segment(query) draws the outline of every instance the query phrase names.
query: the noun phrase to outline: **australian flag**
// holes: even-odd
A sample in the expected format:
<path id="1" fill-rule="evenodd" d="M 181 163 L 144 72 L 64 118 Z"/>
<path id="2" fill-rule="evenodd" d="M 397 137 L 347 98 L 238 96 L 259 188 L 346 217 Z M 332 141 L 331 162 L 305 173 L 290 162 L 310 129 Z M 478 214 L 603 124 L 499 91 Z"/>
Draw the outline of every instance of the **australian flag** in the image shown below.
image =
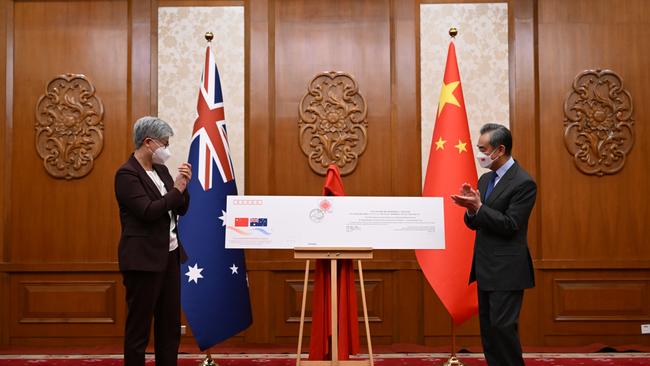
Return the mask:
<path id="1" fill-rule="evenodd" d="M 243 250 L 225 249 L 225 236 L 226 196 L 238 194 L 228 144 L 222 92 L 216 63 L 209 45 L 206 49 L 206 55 L 197 106 L 198 116 L 194 124 L 188 162 L 192 165 L 193 177 L 188 186 L 191 202 L 188 212 L 179 220 L 179 237 L 189 258 L 181 267 L 181 302 L 193 334 L 201 350 L 207 349 L 246 329 L 252 322 L 245 258 Z"/>

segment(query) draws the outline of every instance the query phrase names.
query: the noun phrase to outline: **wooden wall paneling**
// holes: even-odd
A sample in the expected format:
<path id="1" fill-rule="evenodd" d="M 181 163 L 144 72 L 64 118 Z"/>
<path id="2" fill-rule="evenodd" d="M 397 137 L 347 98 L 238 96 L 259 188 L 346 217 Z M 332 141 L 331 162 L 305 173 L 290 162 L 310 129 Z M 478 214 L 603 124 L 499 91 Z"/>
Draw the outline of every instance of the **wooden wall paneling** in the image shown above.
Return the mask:
<path id="1" fill-rule="evenodd" d="M 11 83 L 12 79 L 7 71 L 12 69 L 13 64 L 11 59 L 7 56 L 12 54 L 10 48 L 12 43 L 8 40 L 13 25 L 12 12 L 12 3 L 7 0 L 0 1 L 0 24 L 5 25 L 0 27 L 0 116 L 2 123 L 0 126 L 0 140 L 3 145 L 3 156 L 10 156 L 11 141 L 8 137 L 10 136 L 11 107 L 12 103 Z M 2 178 L 2 189 L 0 189 L 0 262 L 4 262 L 7 257 L 7 251 L 8 247 L 5 244 L 5 220 L 8 214 L 6 210 L 9 196 L 6 191 L 7 184 L 6 183 L 9 177 L 6 173 L 8 168 L 6 159 L 0 159 L 0 175 Z"/>
<path id="2" fill-rule="evenodd" d="M 391 170 L 392 174 L 391 187 L 391 195 L 419 196 L 421 192 L 420 144 L 414 142 L 420 140 L 419 53 L 419 1 L 402 1 L 390 0 L 391 12 L 391 71 Z M 400 260 L 415 266 L 412 270 L 404 269 L 395 271 L 395 287 L 392 292 L 393 310 L 395 315 L 393 343 L 422 343 L 424 335 L 423 312 L 423 288 L 428 285 L 419 268 L 413 251 L 387 251 L 377 256 L 384 254 L 393 260 Z"/>
<path id="3" fill-rule="evenodd" d="M 106 182 L 112 182 L 115 167 L 123 161 L 125 120 L 123 109 L 126 102 L 126 2 L 15 2 L 14 59 L 19 68 L 15 68 L 13 75 L 16 87 L 13 94 L 13 123 L 12 140 L 22 142 L 12 146 L 11 197 L 15 198 L 10 207 L 9 244 L 11 248 L 11 261 L 15 263 L 80 262 L 114 262 L 119 231 L 118 217 L 112 186 Z M 45 93 L 45 86 L 53 77 L 67 73 L 86 74 L 95 86 L 97 95 L 101 98 L 107 111 L 104 117 L 104 147 L 91 173 L 82 179 L 68 180 L 54 179 L 45 172 L 42 160 L 37 156 L 34 146 L 34 110 L 38 97 Z"/>
<path id="4" fill-rule="evenodd" d="M 429 286 L 419 270 L 398 270 L 393 272 L 394 280 L 394 286 L 390 300 L 392 301 L 391 306 L 395 315 L 393 335 L 392 343 L 413 344 L 418 344 L 422 343 L 424 335 L 423 309 L 423 289 Z"/>
<path id="5" fill-rule="evenodd" d="M 302 297 L 303 273 L 299 271 L 276 271 L 272 271 L 271 280 L 271 290 L 276 305 L 270 315 L 269 323 L 271 323 L 272 329 L 272 340 L 277 343 L 286 344 L 297 344 L 300 313 Z M 308 302 L 309 307 L 306 316 L 309 316 L 309 321 L 306 321 L 305 331 L 304 335 L 308 338 L 310 334 L 311 326 L 311 297 L 313 289 L 313 278 L 312 276 L 308 290 Z"/>
<path id="6" fill-rule="evenodd" d="M 9 301 L 2 301 L 0 304 L 0 346 L 5 346 L 9 344 L 10 337 L 9 326 L 11 321 Z M 9 282 L 10 278 L 8 274 L 4 271 L 0 271 L 0 296 L 4 299 L 9 299 L 11 294 L 10 289 Z"/>
<path id="7" fill-rule="evenodd" d="M 249 193 L 292 194 L 320 194 L 323 178 L 312 173 L 298 147 L 297 113 L 298 102 L 306 90 L 308 81 L 318 72 L 333 70 L 350 72 L 359 82 L 360 90 L 369 103 L 369 146 L 355 172 L 343 178 L 348 194 L 419 195 L 419 166 L 411 166 L 413 162 L 403 157 L 419 157 L 418 145 L 410 143 L 412 136 L 418 136 L 417 103 L 415 99 L 415 22 L 416 2 L 411 2 L 405 8 L 391 1 L 379 2 L 337 1 L 329 4 L 301 1 L 250 2 L 250 28 L 248 71 L 247 172 Z M 302 264 L 296 265 L 289 251 L 248 251 L 249 269 L 272 272 L 293 268 L 292 276 L 302 277 Z M 412 252 L 385 251 L 376 253 L 376 259 L 367 263 L 365 268 L 376 268 L 399 261 L 400 267 L 417 268 Z M 397 287 L 391 287 L 385 294 L 390 312 L 396 312 L 392 302 Z M 395 329 L 406 339 L 415 333 L 405 325 L 403 330 Z M 394 335 L 388 333 L 382 336 L 385 342 Z M 402 155 L 398 160 L 394 155 L 397 151 Z M 252 289 L 253 298 L 259 295 Z M 275 286 L 275 277 L 270 278 Z"/>
<path id="8" fill-rule="evenodd" d="M 274 100 L 275 78 L 273 70 L 275 69 L 274 33 L 275 25 L 275 0 L 245 1 L 245 16 L 248 26 L 245 35 L 246 50 L 245 59 L 246 106 L 245 119 L 246 193 L 251 194 L 272 194 L 273 190 L 271 177 L 274 173 L 272 164 L 274 152 L 272 147 L 274 143 Z M 271 289 L 271 267 L 261 262 L 273 262 L 278 256 L 288 262 L 290 257 L 286 250 L 280 253 L 270 250 L 247 250 L 246 255 L 254 322 L 246 332 L 246 341 L 260 343 L 269 342 L 272 336 L 271 311 L 276 305 L 276 300 Z"/>
<path id="9" fill-rule="evenodd" d="M 103 342 L 119 343 L 124 319 L 123 291 L 116 264 L 116 248 L 119 231 L 118 215 L 111 182 L 116 168 L 126 158 L 130 145 L 125 136 L 129 128 L 127 106 L 128 5 L 125 0 L 89 2 L 2 1 L 3 18 L 9 20 L 2 34 L 2 57 L 7 84 L 3 86 L 6 120 L 2 125 L 5 152 L 3 192 L 8 192 L 3 203 L 3 257 L 0 266 L 0 291 L 11 295 L 11 301 L 2 301 L 2 344 L 97 344 Z M 104 147 L 89 175 L 81 179 L 66 181 L 53 178 L 46 173 L 34 147 L 34 110 L 38 97 L 44 93 L 47 82 L 59 74 L 80 73 L 90 78 L 105 106 Z M 25 293 L 15 285 L 24 278 L 40 285 L 29 303 L 15 303 Z M 85 305 L 102 303 L 107 316 L 84 315 L 77 301 L 81 298 L 90 300 Z M 69 283 L 88 282 L 88 286 L 73 287 L 80 291 L 56 292 L 61 282 Z M 115 284 L 104 292 L 93 292 L 91 284 L 101 282 Z M 55 293 L 60 307 L 52 308 L 56 303 L 46 301 Z M 30 310 L 36 312 L 26 319 L 20 312 Z M 72 321 L 77 323 L 65 325 L 58 321 Z M 21 68 L 10 67 L 12 61 Z"/>
<path id="10" fill-rule="evenodd" d="M 251 194 L 272 194 L 271 177 L 274 172 L 271 165 L 274 155 L 272 147 L 274 142 L 273 128 L 274 120 L 274 99 L 275 79 L 274 75 L 275 63 L 274 37 L 275 23 L 275 0 L 264 0 L 260 1 L 247 1 L 245 14 L 249 19 L 250 30 L 245 35 L 245 39 L 247 50 L 245 57 L 246 107 L 245 119 L 246 129 L 246 187 L 245 191 Z"/>
<path id="11" fill-rule="evenodd" d="M 152 74 L 157 72 L 157 56 L 152 58 L 152 49 L 157 50 L 152 43 L 158 39 L 152 34 L 157 32 L 157 28 L 152 27 L 157 24 L 157 8 L 153 8 L 151 0 L 140 1 L 129 0 L 128 5 L 128 43 L 128 93 L 127 106 L 128 110 L 127 125 L 131 127 L 138 118 L 148 115 L 155 111 L 157 102 L 157 84 L 152 83 Z M 127 127 L 127 141 L 132 141 L 132 129 Z M 126 149 L 127 154 L 133 151 L 133 144 L 129 143 Z"/>
<path id="12" fill-rule="evenodd" d="M 19 324 L 63 324 L 64 328 L 71 324 L 93 323 L 98 324 L 113 324 L 117 322 L 116 295 L 118 282 L 113 279 L 80 280 L 74 276 L 66 276 L 67 278 L 54 274 L 49 276 L 23 274 L 12 276 L 12 291 L 16 296 L 11 297 L 15 304 L 12 308 L 13 316 Z M 14 336 L 29 334 L 24 328 L 16 327 Z M 66 329 L 56 329 L 57 333 L 64 331 L 70 331 Z M 70 301 L 60 301 L 65 299 Z"/>
<path id="13" fill-rule="evenodd" d="M 346 193 L 352 195 L 356 194 L 373 195 L 390 194 L 391 179 L 389 154 L 393 151 L 390 142 L 390 9 L 388 1 L 340 1 L 329 2 L 289 1 L 276 2 L 275 17 L 275 88 L 274 143 L 273 180 L 274 194 L 320 194 L 324 178 L 311 172 L 298 146 L 297 103 L 306 91 L 309 81 L 317 74 L 325 70 L 347 71 L 356 79 L 368 105 L 368 146 L 355 171 L 344 178 Z"/>
<path id="14" fill-rule="evenodd" d="M 638 187 L 648 186 L 648 140 L 650 129 L 647 117 L 650 77 L 647 69 L 650 9 L 640 0 L 601 1 L 513 0 L 509 2 L 511 124 L 515 140 L 515 156 L 539 182 L 538 202 L 530 222 L 530 243 L 538 279 L 538 288 L 526 292 L 521 321 L 523 345 L 577 346 L 598 342 L 616 345 L 644 342 L 638 331 L 639 322 L 648 322 L 650 249 L 646 244 L 649 197 L 638 194 Z M 84 307 L 56 317 L 56 307 L 28 307 L 11 302 L 0 302 L 0 344 L 97 344 L 120 339 L 124 315 L 123 292 L 114 259 L 119 225 L 111 184 L 115 168 L 131 153 L 131 124 L 140 116 L 155 112 L 155 14 L 162 1 L 133 1 L 60 2 L 3 0 L 0 4 L 0 69 L 0 113 L 5 119 L 0 127 L 5 157 L 0 166 L 4 179 L 0 197 L 0 296 L 9 297 L 22 282 L 36 283 L 38 300 L 50 283 L 89 281 L 96 287 L 72 286 L 67 299 L 89 296 L 95 313 L 107 312 L 96 299 L 114 297 L 114 313 L 94 319 L 115 319 L 113 323 L 84 323 Z M 343 178 L 348 194 L 373 195 L 419 195 L 420 188 L 419 144 L 418 65 L 418 1 L 339 1 L 324 3 L 300 0 L 246 1 L 246 98 L 247 192 L 251 194 L 319 194 L 324 179 L 312 173 L 298 145 L 297 106 L 313 74 L 330 69 L 352 72 L 369 104 L 369 144 L 355 172 Z M 624 169 L 616 175 L 600 178 L 586 176 L 576 170 L 563 145 L 562 104 L 574 75 L 585 68 L 610 67 L 620 74 L 634 101 L 636 141 Z M 105 126 L 106 145 L 89 177 L 73 182 L 56 181 L 47 175 L 35 155 L 33 143 L 33 109 L 49 78 L 75 67 L 92 79 L 106 107 Z M 411 251 L 382 251 L 364 265 L 371 290 L 372 332 L 375 343 L 423 343 L 437 346 L 450 344 L 449 316 L 422 277 Z M 254 324 L 231 343 L 286 343 L 295 341 L 296 282 L 301 280 L 304 263 L 294 261 L 290 251 L 251 251 L 247 252 Z M 470 348 L 479 345 L 476 317 L 458 329 L 458 346 Z M 47 322 L 19 323 L 19 310 L 45 314 Z M 60 320 L 76 317 L 78 322 L 59 332 Z M 103 282 L 115 282 L 115 290 L 101 290 Z M 30 222 L 43 222 L 42 230 L 34 230 Z M 57 21 L 62 14 L 83 14 Z M 66 230 L 72 225 L 83 230 Z"/>
<path id="15" fill-rule="evenodd" d="M 245 139 L 246 177 L 252 177 L 256 179 L 246 179 L 245 193 L 254 194 L 268 194 L 269 162 L 271 152 L 268 143 L 268 138 L 270 130 L 270 93 L 272 86 L 272 76 L 269 72 L 271 59 L 273 41 L 269 34 L 273 26 L 270 11 L 269 0 L 261 1 L 245 1 L 245 22 L 248 26 L 245 31 Z"/>
<path id="16" fill-rule="evenodd" d="M 419 120 L 420 116 L 418 82 L 419 78 L 418 45 L 419 31 L 416 20 L 420 10 L 418 1 L 414 0 L 403 1 L 391 0 L 390 5 L 391 17 L 390 15 L 391 35 L 390 51 L 391 57 L 390 67 L 391 83 L 391 171 L 392 175 L 391 190 L 391 195 L 398 196 L 419 196 L 421 192 L 421 185 L 420 144 L 413 143 L 419 141 L 421 133 Z"/>
<path id="17" fill-rule="evenodd" d="M 640 61 L 649 59 L 648 43 L 650 11 L 645 2 L 632 0 L 616 2 L 600 1 L 596 2 L 582 1 L 563 2 L 548 0 L 539 3 L 539 20 L 540 105 L 558 107 L 540 109 L 540 141 L 546 158 L 539 163 L 545 186 L 554 188 L 541 191 L 541 199 L 545 205 L 542 212 L 544 260 L 627 261 L 650 258 L 650 247 L 646 245 L 649 232 L 646 217 L 650 200 L 649 195 L 638 195 L 637 187 L 647 187 L 650 183 L 647 168 L 650 164 L 650 148 L 644 143 L 650 136 L 648 119 L 649 105 L 642 102 L 650 98 L 650 74 L 646 64 Z M 617 174 L 603 177 L 589 176 L 578 171 L 564 145 L 562 123 L 564 119 L 562 107 L 575 75 L 586 69 L 611 69 L 622 76 L 625 87 L 633 96 L 636 142 L 627 158 L 625 167 Z"/>
<path id="18" fill-rule="evenodd" d="M 277 344 L 296 344 L 297 340 L 303 288 L 304 272 L 274 270 L 271 274 L 269 292 L 274 303 L 269 313 L 269 323 L 272 328 L 271 335 L 271 341 Z M 392 303 L 396 297 L 390 296 L 398 286 L 394 277 L 396 272 L 390 271 L 365 270 L 364 275 L 369 320 L 374 344 L 389 344 L 394 343 L 398 340 L 394 333 L 399 330 L 395 320 L 399 318 L 399 314 L 393 311 L 397 306 Z M 304 337 L 305 352 L 307 351 L 311 329 L 312 304 L 311 299 L 313 295 L 313 272 L 310 276 L 308 288 Z M 355 274 L 355 282 L 357 298 L 360 340 L 365 345 L 365 333 L 362 315 L 360 285 L 357 274 Z"/>
<path id="19" fill-rule="evenodd" d="M 640 335 L 640 324 L 650 322 L 650 278 L 646 270 L 559 270 L 555 271 L 544 271 L 539 281 L 547 293 L 541 307 L 541 320 L 540 325 L 543 329 L 545 346 L 578 346 L 596 342 L 614 347 L 626 345 L 644 344 L 644 337 Z"/>
<path id="20" fill-rule="evenodd" d="M 246 107 L 245 116 L 246 132 L 245 137 L 246 152 L 246 193 L 251 194 L 273 194 L 273 176 L 275 172 L 273 164 L 275 153 L 273 147 L 275 143 L 274 125 L 275 121 L 274 113 L 275 103 L 275 41 L 274 37 L 275 29 L 275 0 L 264 0 L 262 1 L 247 1 L 246 6 L 245 16 L 249 17 L 250 30 L 245 34 L 245 41 L 247 45 L 247 52 L 245 56 Z M 256 262 L 274 260 L 279 257 L 288 262 L 290 257 L 287 251 L 256 250 L 246 252 L 247 262 L 249 271 L 254 267 Z M 261 335 L 256 329 L 263 330 L 254 323 L 251 332 Z M 268 281 L 269 272 L 259 274 Z M 251 290 L 251 298 L 259 295 Z M 268 335 L 268 328 L 262 333 Z M 260 318 L 254 313 L 255 319 Z"/>
<path id="21" fill-rule="evenodd" d="M 0 142 L 2 142 L 4 159 L 0 159 L 0 180 L 1 184 L 0 191 L 0 296 L 5 299 L 9 297 L 9 278 L 4 269 L 3 264 L 9 257 L 9 247 L 7 243 L 7 234 L 6 225 L 9 214 L 8 206 L 10 199 L 9 187 L 8 183 L 10 179 L 8 172 L 10 168 L 11 142 L 12 100 L 12 79 L 13 57 L 8 57 L 12 54 L 13 3 L 8 0 L 0 0 L 0 127 Z M 0 346 L 8 344 L 9 340 L 9 307 L 7 301 L 0 301 Z"/>
<path id="22" fill-rule="evenodd" d="M 273 326 L 272 321 L 273 311 L 278 305 L 279 299 L 272 290 L 271 271 L 253 270 L 247 267 L 249 279 L 251 304 L 253 315 L 253 323 L 245 332 L 245 341 L 252 343 L 265 343 L 270 342 Z M 247 257 L 247 262 L 251 261 Z"/>
<path id="23" fill-rule="evenodd" d="M 580 279 L 576 278 L 566 279 L 555 279 L 553 284 L 554 312 L 554 320 L 561 321 L 645 321 L 650 320 L 650 292 L 649 285 L 650 281 L 646 278 L 620 279 L 614 280 L 610 277 L 606 279 Z"/>
<path id="24" fill-rule="evenodd" d="M 541 182 L 538 172 L 538 142 L 537 134 L 539 110 L 537 96 L 537 58 L 535 46 L 536 42 L 536 0 L 513 0 L 508 4 L 509 18 L 509 41 L 510 103 L 510 123 L 513 135 L 514 145 L 514 153 L 518 160 L 536 180 L 539 186 Z M 537 213 L 543 203 L 538 200 L 535 206 L 534 212 L 529 222 L 529 246 L 533 256 L 540 250 L 541 244 L 537 236 Z"/>
<path id="25" fill-rule="evenodd" d="M 10 288 L 12 295 L 10 299 L 12 323 L 10 325 L 12 345 L 32 345 L 55 346 L 67 344 L 92 345 L 104 343 L 119 344 L 122 335 L 125 316 L 125 310 L 123 305 L 124 291 L 121 285 L 121 275 L 114 273 L 97 273 L 90 276 L 86 273 L 23 273 L 11 275 Z"/>
<path id="26" fill-rule="evenodd" d="M 536 40 L 537 23 L 536 12 L 536 0 L 513 0 L 508 3 L 509 29 L 510 121 L 514 142 L 513 155 L 535 179 L 538 185 L 538 198 L 529 221 L 528 237 L 529 247 L 537 269 L 538 260 L 542 252 L 542 244 L 539 234 L 539 213 L 543 205 L 539 192 L 544 189 L 541 175 L 538 173 L 539 165 L 538 115 L 539 109 L 537 89 L 537 69 Z M 523 345 L 538 344 L 541 338 L 541 328 L 539 324 L 539 317 L 543 288 L 538 280 L 535 288 L 526 291 L 520 319 L 520 334 Z M 539 277 L 538 269 L 535 274 Z"/>
<path id="27" fill-rule="evenodd" d="M 399 279 L 397 276 L 398 271 L 382 270 L 376 270 L 370 271 L 364 268 L 364 281 L 366 284 L 366 298 L 368 306 L 368 312 L 370 328 L 370 332 L 373 344 L 388 344 L 397 343 L 399 338 L 400 327 L 399 323 L 403 315 L 398 312 L 395 305 L 395 298 L 399 293 L 396 289 L 404 283 L 398 283 Z M 357 283 L 357 298 L 359 319 L 362 319 L 363 314 L 361 306 L 362 302 L 358 278 L 356 275 Z M 359 325 L 360 343 L 365 345 L 365 327 L 362 321 Z"/>
<path id="28" fill-rule="evenodd" d="M 422 278 L 424 285 L 422 292 L 424 312 L 422 316 L 423 326 L 423 344 L 436 347 L 445 346 L 451 347 L 451 318 L 432 288 L 426 283 L 426 279 Z M 456 328 L 457 340 L 456 339 L 457 350 L 462 349 L 468 349 L 474 352 L 480 351 L 480 338 L 478 317 L 474 316 L 460 326 Z"/>
<path id="29" fill-rule="evenodd" d="M 539 116 L 539 172 L 544 184 L 538 197 L 543 203 L 540 212 L 540 236 L 543 249 L 539 264 L 543 271 L 543 292 L 553 295 L 553 304 L 544 299 L 543 345 L 579 345 L 596 341 L 613 346 L 644 343 L 644 339 L 639 333 L 639 325 L 647 321 L 647 282 L 650 278 L 650 249 L 647 245 L 648 227 L 646 221 L 650 197 L 638 194 L 638 187 L 646 187 L 650 182 L 648 171 L 650 150 L 645 142 L 650 136 L 647 103 L 640 102 L 649 98 L 650 73 L 645 62 L 650 56 L 648 49 L 650 10 L 643 1 L 577 1 L 567 2 L 547 0 L 538 2 Z M 585 69 L 610 69 L 622 76 L 625 88 L 631 93 L 634 107 L 636 141 L 623 169 L 615 175 L 600 177 L 584 175 L 574 166 L 573 159 L 566 150 L 563 139 L 563 104 L 575 76 Z M 571 321 L 559 310 L 571 309 Z M 595 299 L 597 308 L 586 304 L 587 299 Z M 611 303 L 623 299 L 626 304 Z"/>

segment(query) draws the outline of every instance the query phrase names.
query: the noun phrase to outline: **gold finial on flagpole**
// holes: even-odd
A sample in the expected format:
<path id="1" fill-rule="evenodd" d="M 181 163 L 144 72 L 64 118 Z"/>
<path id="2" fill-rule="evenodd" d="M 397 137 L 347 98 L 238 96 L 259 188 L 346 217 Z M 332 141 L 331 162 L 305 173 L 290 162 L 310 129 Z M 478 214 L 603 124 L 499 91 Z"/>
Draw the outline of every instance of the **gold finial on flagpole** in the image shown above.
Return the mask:
<path id="1" fill-rule="evenodd" d="M 214 37 L 213 33 L 211 32 L 206 32 L 205 35 L 205 39 L 209 42 L 211 42 Z"/>
<path id="2" fill-rule="evenodd" d="M 457 36 L 458 32 L 457 28 L 453 27 L 452 26 L 449 30 L 449 35 L 453 38 L 455 38 Z"/>

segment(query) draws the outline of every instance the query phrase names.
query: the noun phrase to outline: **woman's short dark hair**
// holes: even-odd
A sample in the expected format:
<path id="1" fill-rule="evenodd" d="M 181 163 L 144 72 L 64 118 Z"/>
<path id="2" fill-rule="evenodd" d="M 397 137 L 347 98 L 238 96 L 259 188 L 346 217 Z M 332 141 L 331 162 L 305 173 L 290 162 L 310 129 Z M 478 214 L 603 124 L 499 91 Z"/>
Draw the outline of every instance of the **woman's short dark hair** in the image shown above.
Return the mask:
<path id="1" fill-rule="evenodd" d="M 489 143 L 494 149 L 501 145 L 505 146 L 505 152 L 507 155 L 511 155 L 512 145 L 512 136 L 510 130 L 504 126 L 499 124 L 493 123 L 489 123 L 482 126 L 480 130 L 480 134 L 490 133 L 490 138 Z"/>
<path id="2" fill-rule="evenodd" d="M 174 135 L 172 128 L 164 120 L 151 116 L 144 116 L 136 121 L 133 128 L 133 141 L 136 149 L 140 148 L 146 138 L 161 139 L 168 138 Z"/>

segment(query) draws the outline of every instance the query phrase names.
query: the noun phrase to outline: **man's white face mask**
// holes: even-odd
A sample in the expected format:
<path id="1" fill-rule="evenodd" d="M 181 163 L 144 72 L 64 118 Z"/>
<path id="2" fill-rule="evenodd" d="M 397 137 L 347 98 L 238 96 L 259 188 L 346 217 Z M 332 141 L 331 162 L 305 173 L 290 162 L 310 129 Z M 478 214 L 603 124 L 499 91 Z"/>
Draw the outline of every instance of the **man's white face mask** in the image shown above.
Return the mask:
<path id="1" fill-rule="evenodd" d="M 479 151 L 476 156 L 476 158 L 479 164 L 482 168 L 486 168 L 489 169 L 498 157 L 492 158 L 492 156 L 496 150 L 493 151 L 488 155 L 484 153 Z"/>

